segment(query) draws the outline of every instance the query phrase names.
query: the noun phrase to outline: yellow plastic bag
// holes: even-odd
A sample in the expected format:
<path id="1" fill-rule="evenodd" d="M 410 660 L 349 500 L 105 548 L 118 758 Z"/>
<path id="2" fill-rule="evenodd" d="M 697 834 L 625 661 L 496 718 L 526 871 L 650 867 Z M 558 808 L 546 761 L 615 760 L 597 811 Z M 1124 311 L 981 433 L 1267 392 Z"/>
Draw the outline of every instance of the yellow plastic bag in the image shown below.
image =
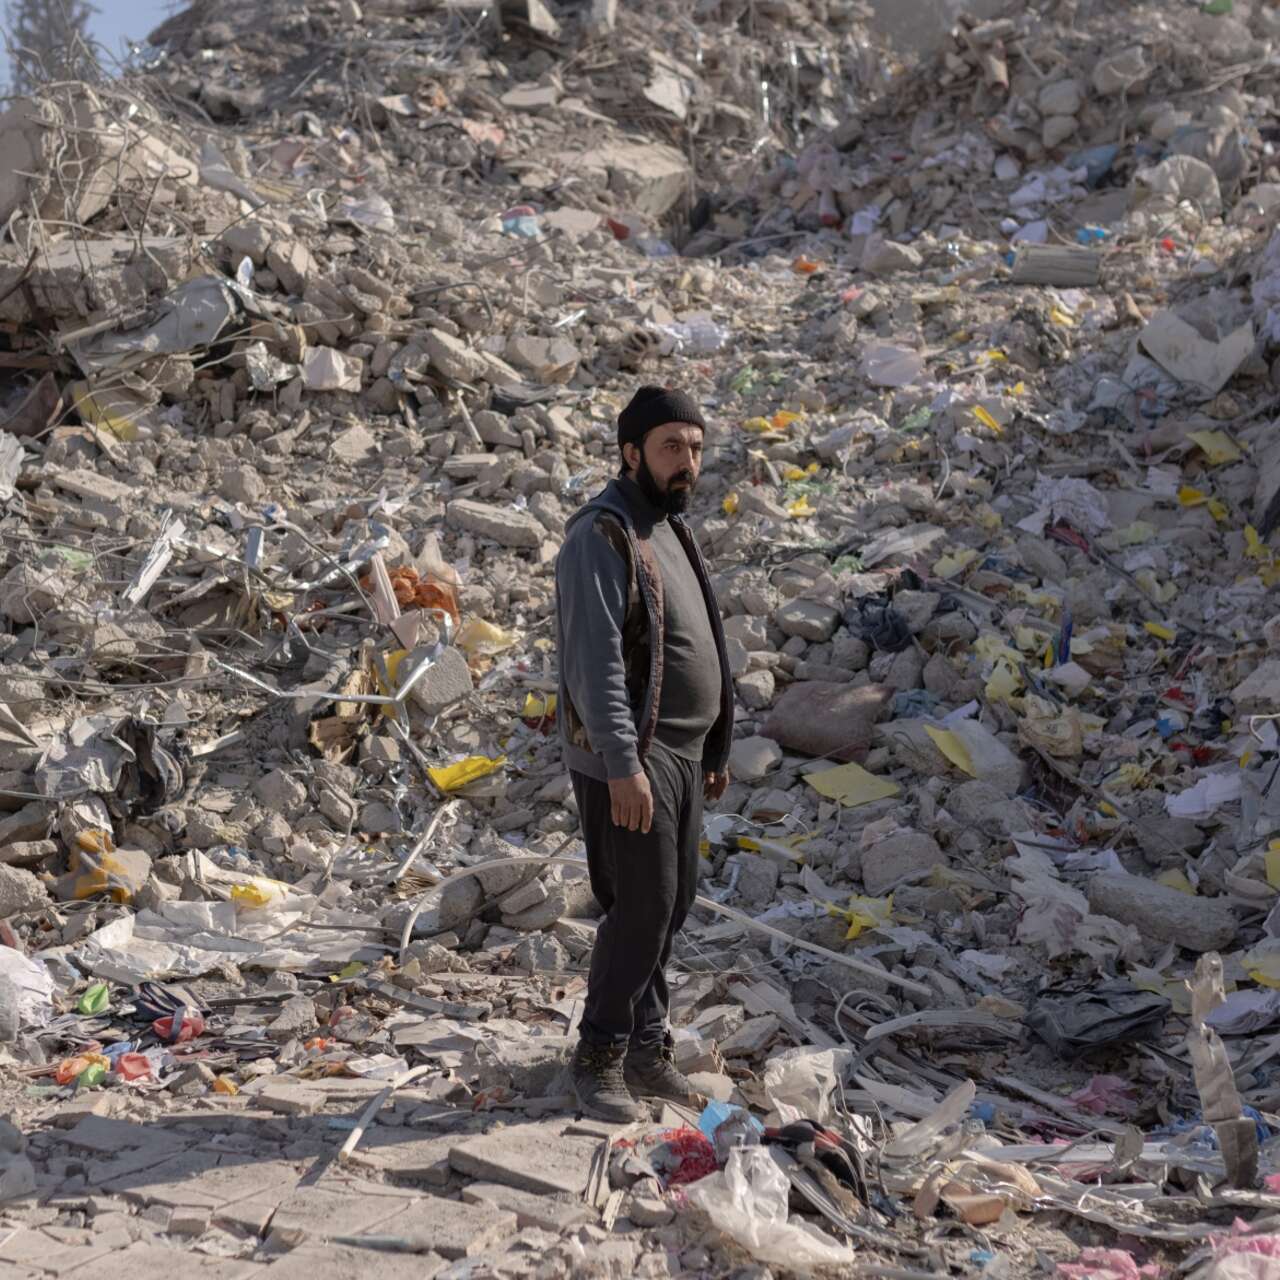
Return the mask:
<path id="1" fill-rule="evenodd" d="M 470 659 L 492 656 L 513 647 L 519 640 L 517 633 L 503 629 L 485 620 L 473 617 L 467 619 L 455 635 L 454 644 Z"/>
<path id="2" fill-rule="evenodd" d="M 229 898 L 239 906 L 251 909 L 262 909 L 283 901 L 288 891 L 286 884 L 264 877 L 250 877 L 244 883 L 232 885 Z"/>
<path id="3" fill-rule="evenodd" d="M 892 895 L 885 898 L 874 898 L 856 895 L 851 897 L 848 909 L 838 913 L 844 917 L 848 925 L 845 941 L 855 940 L 864 930 L 892 923 Z"/>
<path id="4" fill-rule="evenodd" d="M 58 896 L 63 899 L 82 900 L 102 894 L 119 903 L 129 903 L 146 882 L 151 870 L 151 859 L 144 851 L 135 849 L 121 850 L 116 848 L 110 834 L 103 830 L 89 830 L 80 833 L 71 847 L 67 874 L 60 878 Z"/>
<path id="5" fill-rule="evenodd" d="M 529 692 L 526 697 L 521 713 L 521 718 L 525 720 L 540 720 L 555 716 L 557 705 L 557 694 L 542 695 Z"/>
<path id="6" fill-rule="evenodd" d="M 69 395 L 82 421 L 92 426 L 109 432 L 119 440 L 127 442 L 138 438 L 138 430 L 135 419 L 139 407 L 137 396 L 130 393 L 127 388 L 117 389 L 114 393 L 110 390 L 91 392 L 87 382 L 77 380 L 68 387 Z"/>
<path id="7" fill-rule="evenodd" d="M 441 792 L 449 793 L 467 786 L 500 770 L 506 763 L 506 756 L 492 758 L 480 756 L 470 756 L 451 765 L 429 768 L 427 772 L 433 783 Z"/>
<path id="8" fill-rule="evenodd" d="M 949 580 L 957 576 L 980 558 L 980 554 L 977 550 L 970 548 L 962 548 L 945 555 L 938 560 L 933 567 L 934 573 L 938 577 Z"/>

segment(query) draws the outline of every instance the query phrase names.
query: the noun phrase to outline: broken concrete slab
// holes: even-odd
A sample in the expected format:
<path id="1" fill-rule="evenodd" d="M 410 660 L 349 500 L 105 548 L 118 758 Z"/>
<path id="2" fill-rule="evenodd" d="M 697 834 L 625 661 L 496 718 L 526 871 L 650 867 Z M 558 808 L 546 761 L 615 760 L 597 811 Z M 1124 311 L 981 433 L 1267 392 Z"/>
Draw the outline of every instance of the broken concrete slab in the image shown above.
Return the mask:
<path id="1" fill-rule="evenodd" d="M 412 1193 L 376 1194 L 369 1189 L 371 1184 L 348 1183 L 340 1189 L 329 1187 L 310 1187 L 293 1191 L 282 1200 L 270 1224 L 270 1238 L 288 1247 L 310 1240 L 322 1239 L 337 1235 L 354 1235 L 370 1231 L 400 1214 L 420 1197 Z M 388 1193 L 391 1188 L 379 1188 Z"/>
<path id="2" fill-rule="evenodd" d="M 430 1280 L 449 1264 L 443 1256 L 430 1253 L 396 1253 L 376 1249 L 330 1243 L 317 1244 L 308 1242 L 297 1247 L 272 1262 L 262 1276 L 271 1280 L 344 1280 Z"/>
<path id="3" fill-rule="evenodd" d="M 599 1215 L 583 1204 L 547 1194 L 539 1194 L 498 1183 L 472 1182 L 462 1189 L 463 1200 L 485 1205 L 514 1214 L 519 1227 L 531 1226 L 558 1233 L 564 1233 L 582 1225 L 596 1221 Z"/>
<path id="4" fill-rule="evenodd" d="M 505 1126 L 478 1137 L 464 1139 L 452 1148 L 449 1155 L 450 1165 L 458 1172 L 470 1177 L 490 1181 L 541 1194 L 565 1193 L 580 1197 L 585 1189 L 591 1164 L 598 1142 L 592 1139 L 565 1136 L 563 1119 Z"/>
<path id="5" fill-rule="evenodd" d="M 451 525 L 510 548 L 537 548 L 548 535 L 541 523 L 529 512 L 509 507 L 502 507 L 468 499 L 457 499 L 448 505 L 446 517 Z"/>
<path id="6" fill-rule="evenodd" d="M 518 1231 L 517 1214 L 488 1204 L 426 1195 L 378 1226 L 378 1234 L 412 1239 L 419 1249 L 437 1254 L 449 1260 L 472 1257 L 500 1244 Z"/>
<path id="7" fill-rule="evenodd" d="M 1092 876 L 1088 886 L 1088 900 L 1093 911 L 1137 928 L 1144 936 L 1199 952 L 1222 950 L 1230 946 L 1240 925 L 1228 900 L 1185 893 L 1142 877 L 1111 873 Z"/>

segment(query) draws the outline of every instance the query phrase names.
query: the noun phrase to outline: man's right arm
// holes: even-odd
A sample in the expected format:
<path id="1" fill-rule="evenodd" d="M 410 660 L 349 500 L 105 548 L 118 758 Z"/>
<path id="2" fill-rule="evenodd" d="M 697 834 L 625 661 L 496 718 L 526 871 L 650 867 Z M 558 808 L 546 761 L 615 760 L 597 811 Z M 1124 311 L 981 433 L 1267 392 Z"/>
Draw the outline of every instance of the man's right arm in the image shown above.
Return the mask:
<path id="1" fill-rule="evenodd" d="M 562 552 L 557 565 L 557 583 L 560 599 L 563 651 L 559 656 L 567 689 L 576 712 L 585 727 L 593 751 L 602 757 L 610 779 L 630 777 L 642 771 L 637 749 L 637 732 L 628 698 L 622 636 L 628 600 L 628 578 L 626 562 L 601 529 L 594 525 L 581 531 Z"/>
<path id="2" fill-rule="evenodd" d="M 557 586 L 560 598 L 562 649 L 559 657 L 566 686 L 575 710 L 585 726 L 592 749 L 604 759 L 609 783 L 613 824 L 646 833 L 651 829 L 653 806 L 650 784 L 639 760 L 636 729 L 627 692 L 623 638 L 628 596 L 627 564 L 605 534 L 593 524 L 563 549 L 557 564 Z"/>

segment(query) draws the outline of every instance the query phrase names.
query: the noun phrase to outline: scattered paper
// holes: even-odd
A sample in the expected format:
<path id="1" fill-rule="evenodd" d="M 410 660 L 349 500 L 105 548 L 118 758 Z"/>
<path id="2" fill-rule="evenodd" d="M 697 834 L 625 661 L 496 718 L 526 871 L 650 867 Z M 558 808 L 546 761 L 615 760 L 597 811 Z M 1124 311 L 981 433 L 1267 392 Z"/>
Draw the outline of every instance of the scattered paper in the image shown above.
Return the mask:
<path id="1" fill-rule="evenodd" d="M 848 807 L 855 807 L 900 794 L 900 787 L 891 780 L 873 775 L 856 763 L 849 763 L 838 767 L 807 775 L 806 780 L 819 794 Z"/>

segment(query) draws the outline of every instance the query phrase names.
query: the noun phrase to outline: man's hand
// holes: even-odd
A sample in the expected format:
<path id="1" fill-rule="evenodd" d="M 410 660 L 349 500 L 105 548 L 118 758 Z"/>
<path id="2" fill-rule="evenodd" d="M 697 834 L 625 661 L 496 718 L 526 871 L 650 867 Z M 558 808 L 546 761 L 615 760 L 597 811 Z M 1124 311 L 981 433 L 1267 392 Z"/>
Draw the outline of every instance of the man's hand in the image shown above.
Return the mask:
<path id="1" fill-rule="evenodd" d="M 611 817 L 614 825 L 646 834 L 651 830 L 653 815 L 653 798 L 649 780 L 643 771 L 626 778 L 611 779 L 608 783 L 611 801 Z"/>
<path id="2" fill-rule="evenodd" d="M 708 772 L 704 774 L 704 795 L 707 800 L 713 802 L 718 801 L 723 795 L 730 781 L 729 771 L 726 769 L 719 772 Z"/>

